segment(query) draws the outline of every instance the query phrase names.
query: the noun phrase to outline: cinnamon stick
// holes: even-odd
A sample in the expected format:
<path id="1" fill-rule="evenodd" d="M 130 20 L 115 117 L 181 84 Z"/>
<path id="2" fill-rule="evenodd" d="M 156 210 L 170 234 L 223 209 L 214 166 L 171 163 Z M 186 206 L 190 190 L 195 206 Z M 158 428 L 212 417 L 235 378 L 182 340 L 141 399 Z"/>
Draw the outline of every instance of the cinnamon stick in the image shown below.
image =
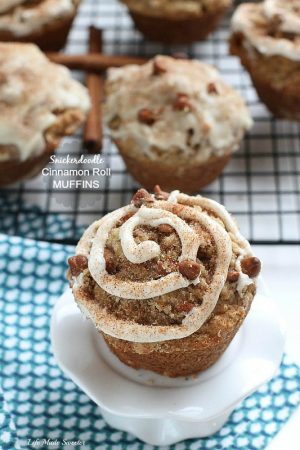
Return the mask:
<path id="1" fill-rule="evenodd" d="M 124 55 L 116 55 L 94 54 L 87 54 L 73 55 L 61 53 L 47 53 L 47 56 L 52 62 L 64 65 L 71 69 L 78 70 L 90 71 L 95 72 L 101 72 L 111 67 L 121 67 L 130 64 L 134 64 L 141 65 L 147 62 L 147 59 L 136 57 Z"/>
<path id="2" fill-rule="evenodd" d="M 87 119 L 84 131 L 84 145 L 90 153 L 98 153 L 102 148 L 102 106 L 104 86 L 104 80 L 101 74 L 93 72 L 88 72 L 86 78 L 86 83 L 89 93 L 91 101 L 91 108 L 89 113 Z M 102 49 L 102 30 L 96 28 L 92 26 L 89 29 L 89 53 L 101 53 Z"/>

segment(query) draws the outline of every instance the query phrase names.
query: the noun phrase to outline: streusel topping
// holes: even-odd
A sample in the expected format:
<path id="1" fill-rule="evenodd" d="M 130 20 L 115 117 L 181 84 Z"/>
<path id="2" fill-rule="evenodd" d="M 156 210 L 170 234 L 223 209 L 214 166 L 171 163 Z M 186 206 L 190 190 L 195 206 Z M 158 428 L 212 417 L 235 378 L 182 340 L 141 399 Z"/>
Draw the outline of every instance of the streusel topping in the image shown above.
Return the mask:
<path id="1" fill-rule="evenodd" d="M 287 1 L 281 0 L 265 0 L 264 2 L 256 4 L 252 3 L 243 4 L 238 7 L 232 19 L 232 29 L 234 33 L 240 33 L 246 37 L 248 42 L 244 45 L 250 45 L 260 53 L 269 56 L 282 56 L 295 61 L 300 61 L 300 0 L 291 0 Z"/>
<path id="2" fill-rule="evenodd" d="M 45 149 L 45 131 L 55 123 L 59 113 L 69 109 L 77 109 L 84 114 L 89 110 L 90 101 L 86 88 L 76 81 L 72 79 L 70 71 L 65 67 L 51 63 L 41 51 L 35 46 L 30 44 L 0 43 L 0 144 L 16 148 L 18 155 L 13 155 L 22 161 L 39 154 Z M 6 158 L 10 159 L 9 153 Z"/>
<path id="3" fill-rule="evenodd" d="M 141 189 L 134 197 L 132 204 L 107 215 L 102 219 L 92 224 L 84 234 L 76 249 L 76 256 L 70 258 L 70 279 L 75 298 L 83 312 L 94 321 L 95 325 L 104 332 L 117 338 L 140 342 L 152 342 L 186 337 L 199 329 L 211 315 L 221 297 L 228 297 L 237 302 L 246 294 L 253 284 L 260 269 L 260 263 L 252 254 L 248 242 L 240 235 L 234 222 L 226 210 L 216 203 L 202 197 L 192 197 L 176 192 L 169 194 L 157 190 L 154 196 Z M 232 291 L 230 296 L 228 290 Z"/>
<path id="4" fill-rule="evenodd" d="M 252 125 L 252 121 L 248 111 L 240 95 L 230 87 L 224 83 L 215 67 L 193 60 L 177 59 L 165 56 L 158 56 L 142 66 L 131 65 L 123 68 L 115 68 L 108 71 L 106 111 L 105 116 L 113 138 L 120 139 L 133 139 L 147 156 L 152 159 L 158 157 L 155 149 L 172 154 L 172 148 L 187 153 L 197 161 L 204 161 L 213 155 L 220 155 L 237 148 L 244 134 Z"/>

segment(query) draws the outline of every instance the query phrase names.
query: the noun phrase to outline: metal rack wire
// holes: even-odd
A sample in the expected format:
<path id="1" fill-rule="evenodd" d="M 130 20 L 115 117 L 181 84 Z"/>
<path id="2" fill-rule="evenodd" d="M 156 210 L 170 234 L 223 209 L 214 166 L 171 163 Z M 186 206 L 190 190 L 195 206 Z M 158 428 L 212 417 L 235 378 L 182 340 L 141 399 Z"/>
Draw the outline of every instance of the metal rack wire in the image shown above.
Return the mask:
<path id="1" fill-rule="evenodd" d="M 182 50 L 190 56 L 216 65 L 222 73 L 224 80 L 241 92 L 248 104 L 255 122 L 255 126 L 245 139 L 240 150 L 234 154 L 231 162 L 219 179 L 202 191 L 202 193 L 224 204 L 237 219 L 243 232 L 252 243 L 279 244 L 300 244 L 300 124 L 274 119 L 259 101 L 248 76 L 241 67 L 237 59 L 229 55 L 227 46 L 229 15 L 214 34 L 205 42 L 186 47 L 169 47 L 146 41 L 133 27 L 131 20 L 124 7 L 117 0 L 84 0 L 70 35 L 66 51 L 71 53 L 86 52 L 87 32 L 88 26 L 93 23 L 104 30 L 104 50 L 108 53 L 152 56 L 158 53 L 171 54 Z M 74 244 L 80 236 L 83 229 L 93 221 L 106 213 L 127 203 L 138 186 L 126 172 L 125 167 L 115 147 L 105 134 L 103 155 L 105 166 L 111 168 L 112 176 L 102 179 L 100 190 L 53 190 L 48 180 L 41 176 L 27 182 L 0 190 L 0 231 L 44 240 Z M 75 137 L 67 138 L 57 151 L 57 155 L 71 154 L 78 155 L 83 152 L 80 132 Z M 84 81 L 84 74 L 74 72 L 74 76 Z"/>

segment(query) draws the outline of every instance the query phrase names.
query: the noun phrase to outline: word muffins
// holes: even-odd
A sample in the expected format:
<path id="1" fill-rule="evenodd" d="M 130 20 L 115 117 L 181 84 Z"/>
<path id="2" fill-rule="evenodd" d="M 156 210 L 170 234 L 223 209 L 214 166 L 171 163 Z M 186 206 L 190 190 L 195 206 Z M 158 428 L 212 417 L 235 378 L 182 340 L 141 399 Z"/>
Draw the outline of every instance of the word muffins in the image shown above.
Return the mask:
<path id="1" fill-rule="evenodd" d="M 72 134 L 84 121 L 90 105 L 90 101 L 86 88 L 76 81 L 72 79 L 69 70 L 64 67 L 49 62 L 45 55 L 33 44 L 0 43 L 0 114 L 1 118 L 0 129 L 0 187 L 35 175 L 48 163 L 50 155 L 57 147 L 62 137 Z"/>
<path id="2" fill-rule="evenodd" d="M 248 3 L 240 5 L 237 9 L 232 20 L 231 53 L 240 57 L 242 63 L 248 71 L 259 96 L 269 109 L 275 116 L 300 121 L 300 0 L 266 0 L 261 3 Z"/>
<path id="3" fill-rule="evenodd" d="M 133 0 L 122 0 L 127 6 L 133 20 L 138 30 L 142 32 L 146 37 L 152 40 L 173 44 L 186 44 L 205 39 L 217 26 L 219 22 L 231 4 L 232 0 Z"/>
<path id="4" fill-rule="evenodd" d="M 0 41 L 14 41 L 31 42 L 36 44 L 44 50 L 58 50 L 64 46 L 71 26 L 81 0 L 41 0 L 37 1 L 17 0 L 1 0 L 0 9 Z"/>
<path id="5" fill-rule="evenodd" d="M 95 222 L 87 229 L 78 244 L 75 256 L 69 258 L 69 268 L 68 276 L 76 302 L 85 316 L 90 318 L 105 340 L 112 352 L 124 363 L 137 369 L 142 368 L 173 377 L 189 375 L 204 370 L 213 364 L 227 348 L 247 315 L 256 291 L 256 278 L 260 271 L 260 261 L 253 255 L 249 244 L 240 234 L 235 223 L 224 207 L 213 201 L 200 196 L 194 197 L 182 194 L 177 191 L 167 194 L 157 186 L 153 195 L 142 189 L 135 194 L 131 204 L 115 211 Z"/>
<path id="6" fill-rule="evenodd" d="M 243 100 L 236 91 L 223 82 L 217 70 L 213 67 L 195 60 L 177 59 L 165 56 L 158 56 L 141 66 L 131 65 L 121 68 L 109 69 L 106 85 L 105 119 L 113 140 L 116 144 L 130 173 L 145 187 L 151 191 L 156 183 L 166 190 L 178 189 L 190 193 L 197 191 L 217 178 L 230 159 L 232 153 L 238 149 L 245 132 L 252 126 L 252 120 Z"/>

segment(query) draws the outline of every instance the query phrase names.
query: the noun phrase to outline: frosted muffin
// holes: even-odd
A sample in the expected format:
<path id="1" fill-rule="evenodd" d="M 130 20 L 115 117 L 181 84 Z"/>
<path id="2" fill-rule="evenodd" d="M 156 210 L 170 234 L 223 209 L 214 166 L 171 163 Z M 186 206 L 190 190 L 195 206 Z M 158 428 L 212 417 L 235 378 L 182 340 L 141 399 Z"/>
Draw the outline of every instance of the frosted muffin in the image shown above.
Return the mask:
<path id="1" fill-rule="evenodd" d="M 134 22 L 138 30 L 151 40 L 163 42 L 171 44 L 186 44 L 205 39 L 217 26 L 219 22 L 231 4 L 232 0 L 137 0 L 121 0 L 126 4 Z"/>
<path id="2" fill-rule="evenodd" d="M 64 46 L 71 26 L 81 0 L 2 0 L 0 7 L 0 41 L 8 41 L 31 42 L 36 44 L 44 50 L 51 51 L 55 51 L 60 49 Z"/>
<path id="3" fill-rule="evenodd" d="M 89 109 L 90 101 L 86 88 L 76 81 L 72 79 L 69 70 L 62 66 L 51 63 L 37 47 L 31 44 L 0 43 L 0 183 L 0 187 L 35 175 L 46 165 L 51 154 L 58 145 L 63 136 L 72 134 L 83 122 Z"/>
<path id="4" fill-rule="evenodd" d="M 210 65 L 194 60 L 177 59 L 165 56 L 158 56 L 141 66 L 132 65 L 109 70 L 106 85 L 105 121 L 130 173 L 145 187 L 151 191 L 156 183 L 168 191 L 176 189 L 190 193 L 197 191 L 217 178 L 230 159 L 233 152 L 237 150 L 246 130 L 251 127 L 252 121 L 244 102 L 237 92 L 224 83 L 216 69 Z"/>
<path id="5" fill-rule="evenodd" d="M 235 223 L 224 207 L 213 201 L 200 196 L 193 197 L 174 191 L 169 195 L 156 186 L 154 196 L 142 189 L 135 194 L 131 204 L 115 211 L 92 224 L 83 235 L 76 249 L 76 255 L 70 258 L 68 276 L 75 300 L 83 314 L 90 319 L 102 335 L 112 352 L 124 363 L 137 369 L 146 369 L 173 377 L 190 375 L 206 369 L 219 359 L 230 343 L 247 315 L 256 291 L 256 278 L 260 271 L 260 261 L 254 256 L 248 243 L 239 232 Z"/>
<path id="6" fill-rule="evenodd" d="M 281 0 L 266 0 L 265 2 L 256 4 L 252 3 L 247 3 L 239 6 L 234 15 L 232 21 L 231 53 L 240 57 L 242 63 L 249 72 L 250 76 L 260 98 L 275 116 L 300 121 L 300 0 L 285 1 Z"/>

